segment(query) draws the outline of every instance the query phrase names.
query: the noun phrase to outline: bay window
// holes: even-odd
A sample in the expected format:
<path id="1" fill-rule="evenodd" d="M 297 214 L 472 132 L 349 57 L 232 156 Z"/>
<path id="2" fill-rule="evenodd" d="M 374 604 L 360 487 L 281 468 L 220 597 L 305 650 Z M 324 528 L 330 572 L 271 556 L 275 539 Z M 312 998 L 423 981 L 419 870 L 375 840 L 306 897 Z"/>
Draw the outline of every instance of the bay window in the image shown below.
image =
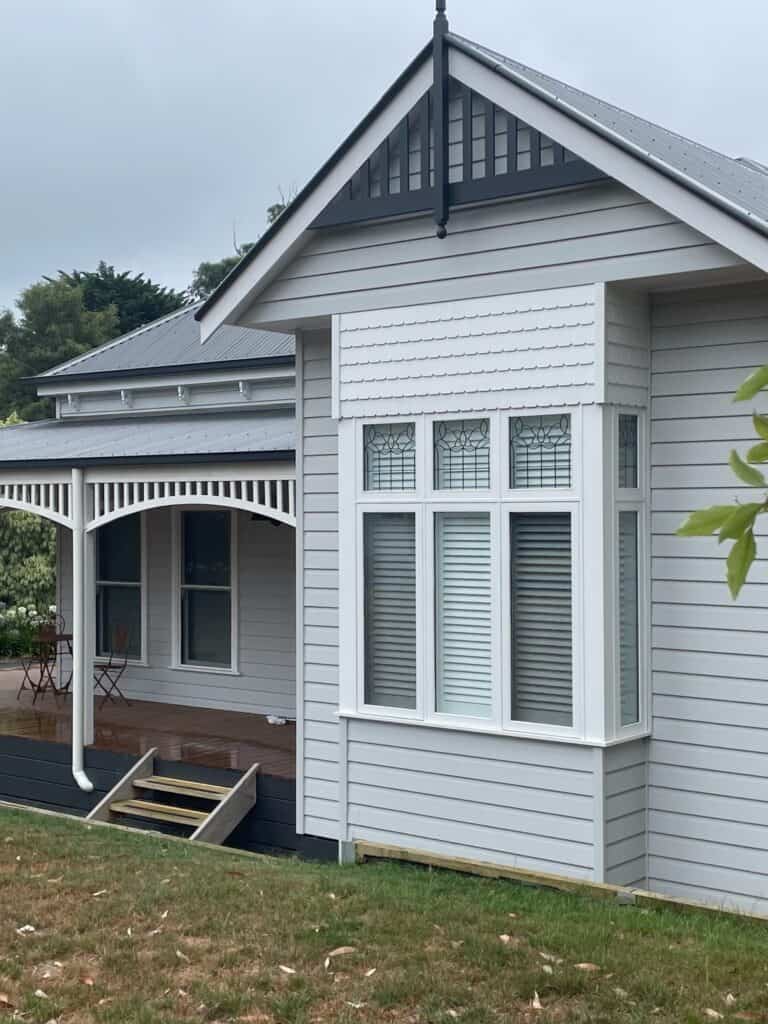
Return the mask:
<path id="1" fill-rule="evenodd" d="M 617 729 L 639 725 L 643 716 L 641 698 L 644 661 L 642 640 L 644 632 L 640 598 L 641 592 L 643 550 L 641 526 L 645 507 L 640 438 L 641 419 L 637 412 L 617 411 L 614 424 L 614 467 L 615 491 L 614 534 L 615 584 L 614 631 L 616 652 L 614 662 L 617 695 L 616 704 Z"/>

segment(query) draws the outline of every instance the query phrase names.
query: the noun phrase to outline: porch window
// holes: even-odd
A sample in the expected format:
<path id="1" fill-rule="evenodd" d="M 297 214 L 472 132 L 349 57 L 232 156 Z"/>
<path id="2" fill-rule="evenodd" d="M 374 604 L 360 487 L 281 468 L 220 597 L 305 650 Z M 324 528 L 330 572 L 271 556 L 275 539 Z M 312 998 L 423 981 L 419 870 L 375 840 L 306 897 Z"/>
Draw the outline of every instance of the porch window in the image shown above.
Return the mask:
<path id="1" fill-rule="evenodd" d="M 181 518 L 181 572 L 180 577 L 181 663 L 186 666 L 232 669 L 233 664 L 232 601 L 232 517 L 230 511 L 212 510 L 182 511 Z"/>
<path id="2" fill-rule="evenodd" d="M 415 489 L 416 460 L 415 425 L 411 422 L 387 423 L 365 425 L 363 434 L 365 489 L 374 491 L 411 490 Z"/>
<path id="3" fill-rule="evenodd" d="M 638 512 L 633 510 L 620 510 L 618 514 L 618 618 L 620 705 L 620 721 L 622 726 L 634 724 L 639 720 L 639 643 L 638 588 L 639 584 L 638 531 Z"/>
<path id="4" fill-rule="evenodd" d="M 115 521 L 104 526 L 98 531 L 96 549 L 96 655 L 106 658 L 111 652 L 117 636 L 124 630 L 128 634 L 128 658 L 139 661 L 142 656 L 142 537 L 141 516 L 136 514 Z"/>
<path id="5" fill-rule="evenodd" d="M 434 423 L 434 487 L 438 490 L 461 490 L 488 489 L 490 485 L 490 424 L 488 418 L 442 421 Z"/>
<path id="6" fill-rule="evenodd" d="M 510 484 L 513 489 L 528 488 L 557 489 L 571 487 L 571 417 L 567 414 L 515 417 L 510 422 Z"/>

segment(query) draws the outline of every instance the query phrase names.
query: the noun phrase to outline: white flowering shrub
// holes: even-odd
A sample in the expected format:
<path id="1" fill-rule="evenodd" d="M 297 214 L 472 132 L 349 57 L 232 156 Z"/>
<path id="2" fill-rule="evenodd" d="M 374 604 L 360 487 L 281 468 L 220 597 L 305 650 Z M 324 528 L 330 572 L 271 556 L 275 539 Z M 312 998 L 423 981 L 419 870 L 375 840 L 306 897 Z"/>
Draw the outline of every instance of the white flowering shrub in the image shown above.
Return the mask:
<path id="1" fill-rule="evenodd" d="M 56 605 L 50 605 L 43 609 L 22 605 L 15 607 L 8 607 L 0 602 L 0 656 L 13 657 L 30 653 L 41 628 L 53 622 L 56 614 Z"/>

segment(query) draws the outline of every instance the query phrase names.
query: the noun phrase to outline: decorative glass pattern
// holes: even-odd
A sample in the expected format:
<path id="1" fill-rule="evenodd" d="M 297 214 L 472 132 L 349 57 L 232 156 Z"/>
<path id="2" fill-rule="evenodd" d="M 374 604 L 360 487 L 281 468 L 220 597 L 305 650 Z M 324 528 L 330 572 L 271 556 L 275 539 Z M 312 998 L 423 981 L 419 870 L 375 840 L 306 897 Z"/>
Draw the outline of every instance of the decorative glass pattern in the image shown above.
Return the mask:
<path id="1" fill-rule="evenodd" d="M 460 489 L 488 489 L 490 485 L 490 428 L 488 419 L 468 419 L 462 420 L 436 422 L 434 426 L 434 487 L 439 490 Z"/>
<path id="2" fill-rule="evenodd" d="M 571 418 L 567 413 L 550 415 L 517 417 L 510 421 L 510 475 L 512 488 L 566 488 L 571 486 Z"/>
<path id="3" fill-rule="evenodd" d="M 399 490 L 414 490 L 416 485 L 416 467 L 415 458 L 416 448 L 414 423 L 385 423 L 365 426 L 363 435 L 364 455 L 364 485 L 366 490 L 386 491 Z"/>
<path id="4" fill-rule="evenodd" d="M 620 414 L 618 420 L 618 487 L 623 488 L 629 488 L 633 489 L 638 487 L 638 416 L 630 414 Z"/>

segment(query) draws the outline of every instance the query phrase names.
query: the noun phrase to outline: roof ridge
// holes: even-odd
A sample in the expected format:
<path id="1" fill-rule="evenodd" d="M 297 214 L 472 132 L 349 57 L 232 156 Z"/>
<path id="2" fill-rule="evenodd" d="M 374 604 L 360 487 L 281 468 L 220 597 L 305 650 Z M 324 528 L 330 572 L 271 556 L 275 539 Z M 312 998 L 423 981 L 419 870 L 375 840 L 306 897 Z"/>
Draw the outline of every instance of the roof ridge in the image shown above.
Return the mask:
<path id="1" fill-rule="evenodd" d="M 109 350 L 137 337 L 149 330 L 154 329 L 163 324 L 195 310 L 202 304 L 202 299 L 192 303 L 190 303 L 143 325 L 106 342 L 70 360 L 55 366 L 44 372 L 40 377 L 55 376 L 62 371 L 87 361 L 97 355 Z"/>
<path id="2" fill-rule="evenodd" d="M 523 70 L 535 74 L 599 104 L 622 114 L 628 114 L 632 117 L 657 130 L 714 155 L 720 158 L 729 160 L 735 163 L 742 163 L 739 159 L 680 133 L 648 118 L 622 107 L 615 103 L 595 95 L 579 87 L 566 82 L 538 69 L 474 41 L 457 33 L 451 32 L 448 38 L 453 38 L 470 45 L 500 59 L 503 63 L 516 65 Z"/>

